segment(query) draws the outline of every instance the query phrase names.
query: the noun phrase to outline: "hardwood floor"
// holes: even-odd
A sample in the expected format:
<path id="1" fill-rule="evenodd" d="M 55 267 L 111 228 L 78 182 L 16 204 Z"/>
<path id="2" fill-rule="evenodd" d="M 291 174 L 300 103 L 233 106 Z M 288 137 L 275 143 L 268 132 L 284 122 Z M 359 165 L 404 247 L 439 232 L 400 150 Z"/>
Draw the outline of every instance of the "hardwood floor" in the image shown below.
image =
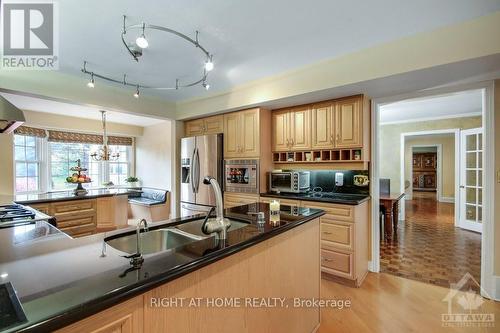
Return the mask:
<path id="1" fill-rule="evenodd" d="M 352 304 L 350 308 L 339 309 L 323 308 L 321 314 L 321 323 L 318 333 L 337 332 L 347 333 L 352 332 L 361 333 L 366 332 L 373 333 L 426 332 L 430 333 L 439 332 L 498 332 L 500 328 L 500 302 L 483 299 L 483 303 L 476 313 L 490 314 L 494 315 L 493 327 L 484 328 L 470 327 L 466 328 L 458 327 L 443 327 L 441 315 L 448 313 L 448 303 L 442 300 L 447 296 L 450 289 L 402 278 L 384 273 L 369 273 L 365 281 L 360 288 L 353 288 L 327 280 L 322 279 L 321 299 L 350 299 Z M 469 312 L 463 310 L 455 301 L 465 294 L 460 291 L 454 299 L 452 313 Z"/>
<path id="2" fill-rule="evenodd" d="M 463 275 L 468 272 L 478 281 L 480 281 L 481 251 L 481 234 L 454 227 L 454 204 L 437 202 L 435 198 L 436 194 L 431 192 L 414 192 L 413 200 L 406 200 L 406 221 L 399 221 L 397 236 L 391 241 L 381 241 L 381 271 L 400 276 L 446 287 L 460 280 Z"/>

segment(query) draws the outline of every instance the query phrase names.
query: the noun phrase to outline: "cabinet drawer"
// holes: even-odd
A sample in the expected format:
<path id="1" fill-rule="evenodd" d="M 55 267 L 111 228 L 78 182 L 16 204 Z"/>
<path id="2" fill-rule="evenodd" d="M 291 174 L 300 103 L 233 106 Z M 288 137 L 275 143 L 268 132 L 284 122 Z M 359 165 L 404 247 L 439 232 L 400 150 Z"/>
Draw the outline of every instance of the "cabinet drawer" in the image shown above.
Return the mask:
<path id="1" fill-rule="evenodd" d="M 75 218 L 62 221 L 56 219 L 56 224 L 58 228 L 65 228 L 77 226 L 82 225 L 88 225 L 92 224 L 95 228 L 96 224 L 96 220 L 95 216 L 88 216 L 84 217 L 77 217 Z"/>
<path id="2" fill-rule="evenodd" d="M 333 204 L 327 204 L 315 202 L 304 201 L 300 202 L 303 207 L 319 209 L 324 210 L 326 214 L 322 217 L 339 221 L 343 221 L 354 222 L 354 207 L 349 205 Z"/>
<path id="3" fill-rule="evenodd" d="M 269 203 L 273 200 L 275 200 L 279 201 L 281 205 L 285 205 L 299 207 L 300 205 L 300 201 L 296 200 L 287 199 L 283 199 L 270 197 L 261 197 L 260 200 L 260 202 L 265 203 Z"/>
<path id="4" fill-rule="evenodd" d="M 224 204 L 225 208 L 230 208 L 259 202 L 259 197 L 256 195 L 234 194 L 225 191 L 224 196 Z"/>
<path id="5" fill-rule="evenodd" d="M 68 223 L 61 226 L 58 223 L 58 228 L 63 232 L 67 233 L 68 235 L 73 236 L 81 234 L 91 234 L 95 232 L 96 228 L 95 220 L 93 219 L 80 219 L 76 220 L 70 221 L 72 223 Z"/>
<path id="6" fill-rule="evenodd" d="M 59 213 L 63 213 L 79 211 L 86 210 L 96 210 L 96 200 L 74 200 L 72 201 L 68 201 L 62 202 L 52 203 L 52 212 L 54 216 Z"/>
<path id="7" fill-rule="evenodd" d="M 346 278 L 352 279 L 354 275 L 353 274 L 353 255 L 349 253 L 336 252 L 336 251 L 321 250 L 321 259 L 322 271 L 335 275 Z"/>
<path id="8" fill-rule="evenodd" d="M 50 206 L 47 202 L 46 204 L 30 204 L 29 206 L 45 214 L 50 215 Z"/>
<path id="9" fill-rule="evenodd" d="M 322 248 L 332 249 L 339 248 L 337 249 L 352 251 L 353 249 L 354 225 L 350 223 L 344 223 L 340 222 L 334 223 L 326 223 L 322 221 L 321 224 L 321 232 Z"/>

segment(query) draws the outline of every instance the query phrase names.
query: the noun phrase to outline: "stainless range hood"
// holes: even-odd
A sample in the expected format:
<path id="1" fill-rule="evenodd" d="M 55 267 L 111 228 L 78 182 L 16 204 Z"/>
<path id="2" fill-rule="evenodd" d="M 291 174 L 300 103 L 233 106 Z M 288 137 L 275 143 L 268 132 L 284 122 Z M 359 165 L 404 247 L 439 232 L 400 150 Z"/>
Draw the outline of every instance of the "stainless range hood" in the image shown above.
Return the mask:
<path id="1" fill-rule="evenodd" d="M 6 133 L 4 134 L 12 133 L 16 128 L 20 126 L 25 122 L 25 118 L 23 112 L 8 101 L 4 97 L 0 96 L 0 133 Z"/>

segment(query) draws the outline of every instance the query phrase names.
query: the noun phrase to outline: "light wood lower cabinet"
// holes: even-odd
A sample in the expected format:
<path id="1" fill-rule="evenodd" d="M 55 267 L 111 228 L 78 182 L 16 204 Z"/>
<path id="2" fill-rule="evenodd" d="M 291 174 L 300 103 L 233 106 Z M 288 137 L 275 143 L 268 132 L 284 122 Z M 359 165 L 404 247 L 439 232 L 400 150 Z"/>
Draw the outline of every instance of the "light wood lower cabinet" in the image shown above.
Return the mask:
<path id="1" fill-rule="evenodd" d="M 274 200 L 278 200 L 279 201 L 281 205 L 286 205 L 294 207 L 300 207 L 300 201 L 298 200 L 285 199 L 269 197 L 260 197 L 260 202 L 263 203 L 269 203 Z"/>
<path id="2" fill-rule="evenodd" d="M 250 193 L 249 194 L 245 193 L 224 192 L 224 207 L 226 208 L 230 208 L 259 202 L 259 195 Z"/>
<path id="3" fill-rule="evenodd" d="M 293 298 L 308 300 L 320 299 L 320 269 L 319 218 L 276 236 L 158 287 L 144 294 L 68 326 L 56 332 L 97 332 L 101 333 L 122 332 L 173 332 L 285 332 L 290 333 L 314 332 L 320 324 L 320 309 L 316 307 L 294 307 Z M 250 307 L 245 301 L 253 298 L 265 299 L 274 298 L 284 298 L 289 307 L 265 308 Z M 241 307 L 224 307 L 210 306 L 208 302 L 217 299 L 237 299 L 241 301 Z M 163 300 L 167 301 L 184 299 L 184 306 L 164 306 L 158 306 Z M 187 306 L 191 299 L 200 299 L 200 306 Z"/>
<path id="4" fill-rule="evenodd" d="M 143 332 L 144 318 L 144 307 L 143 296 L 139 296 L 124 302 L 97 314 L 56 331 L 58 333 L 132 333 Z"/>
<path id="5" fill-rule="evenodd" d="M 95 233 L 97 224 L 97 210 L 96 199 L 85 199 L 81 200 L 75 200 L 50 203 L 50 215 L 56 218 L 56 225 L 58 229 L 73 237 L 79 237 L 89 235 Z"/>
<path id="6" fill-rule="evenodd" d="M 29 204 L 29 206 L 47 215 L 50 215 L 50 204 L 48 203 L 43 203 L 41 204 Z"/>
<path id="7" fill-rule="evenodd" d="M 301 201 L 301 207 L 321 209 L 327 213 L 320 218 L 321 224 L 321 268 L 323 272 L 333 276 L 342 278 L 354 283 L 355 286 L 359 287 L 363 281 L 368 271 L 369 217 L 369 201 L 355 206 L 351 205 L 332 204 L 306 201 Z"/>

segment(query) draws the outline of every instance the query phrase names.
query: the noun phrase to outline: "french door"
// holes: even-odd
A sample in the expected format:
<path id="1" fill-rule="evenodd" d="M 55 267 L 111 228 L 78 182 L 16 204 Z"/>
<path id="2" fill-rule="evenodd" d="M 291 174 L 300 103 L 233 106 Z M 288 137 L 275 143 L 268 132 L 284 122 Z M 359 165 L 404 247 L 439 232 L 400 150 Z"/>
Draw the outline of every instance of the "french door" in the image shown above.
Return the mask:
<path id="1" fill-rule="evenodd" d="M 482 232 L 483 194 L 483 128 L 475 128 L 461 131 L 461 141 L 460 147 L 461 151 L 460 162 L 460 212 L 459 227 L 469 230 L 478 232 Z"/>

